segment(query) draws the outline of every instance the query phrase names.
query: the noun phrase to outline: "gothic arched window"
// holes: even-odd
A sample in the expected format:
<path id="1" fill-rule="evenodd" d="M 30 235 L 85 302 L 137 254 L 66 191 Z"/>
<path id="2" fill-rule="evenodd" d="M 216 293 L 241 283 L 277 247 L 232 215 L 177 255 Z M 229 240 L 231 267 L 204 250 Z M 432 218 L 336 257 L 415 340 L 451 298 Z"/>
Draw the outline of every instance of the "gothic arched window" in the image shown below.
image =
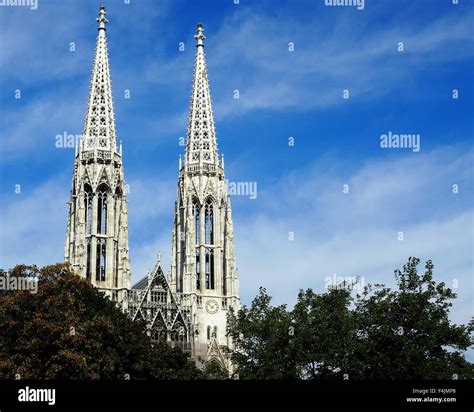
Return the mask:
<path id="1" fill-rule="evenodd" d="M 85 194 L 84 197 L 85 223 L 86 235 L 91 235 L 92 231 L 92 215 L 93 209 L 92 204 L 93 198 L 92 189 L 89 184 L 85 184 L 84 189 Z M 91 274 L 91 239 L 90 236 L 87 240 L 86 253 L 86 278 L 90 280 Z"/>
<path id="2" fill-rule="evenodd" d="M 210 253 L 210 289 L 215 289 L 215 281 L 214 266 L 215 268 L 214 261 L 214 250 L 211 250 Z"/>
<path id="3" fill-rule="evenodd" d="M 97 233 L 105 235 L 107 234 L 107 189 L 105 186 L 101 186 L 98 190 L 97 195 Z"/>
<path id="4" fill-rule="evenodd" d="M 84 199 L 85 217 L 86 235 L 91 235 L 92 231 L 92 201 L 93 199 L 92 190 L 90 186 L 86 184 L 84 188 L 85 194 Z"/>
<path id="5" fill-rule="evenodd" d="M 215 288 L 214 269 L 214 251 L 211 249 L 207 249 L 206 247 L 205 256 L 205 264 L 206 284 L 206 288 L 209 289 L 213 289 Z"/>
<path id="6" fill-rule="evenodd" d="M 196 270 L 196 289 L 200 289 L 200 260 L 199 249 L 196 249 Z"/>
<path id="7" fill-rule="evenodd" d="M 214 224 L 213 207 L 212 202 L 211 204 L 209 200 L 205 208 L 205 243 L 208 244 L 214 244 Z"/>
<path id="8" fill-rule="evenodd" d="M 199 204 L 196 199 L 193 202 L 193 213 L 195 225 L 194 229 L 195 231 L 195 245 L 199 247 L 200 241 L 200 209 Z"/>
<path id="9" fill-rule="evenodd" d="M 99 281 L 105 281 L 106 261 L 106 239 L 104 238 L 100 238 L 97 242 L 96 271 L 96 280 Z"/>
<path id="10" fill-rule="evenodd" d="M 91 238 L 88 238 L 87 241 L 86 263 L 86 277 L 89 281 L 91 277 Z"/>
<path id="11" fill-rule="evenodd" d="M 196 283 L 196 289 L 200 289 L 201 284 L 200 279 L 200 253 L 199 249 L 200 241 L 200 207 L 199 203 L 197 199 L 193 199 L 193 203 L 192 210 L 194 220 L 195 242 L 195 261 Z"/>
<path id="12" fill-rule="evenodd" d="M 209 258 L 209 251 L 210 250 L 206 249 L 205 254 L 205 282 L 206 289 L 209 289 L 210 283 L 209 285 L 210 279 L 210 268 L 209 263 L 210 265 Z"/>
<path id="13" fill-rule="evenodd" d="M 207 326 L 207 340 L 210 340 L 211 338 L 211 326 Z"/>
<path id="14" fill-rule="evenodd" d="M 112 205 L 114 209 L 115 213 L 115 214 L 120 215 L 120 213 L 122 209 L 122 200 L 123 192 L 121 188 L 117 187 L 115 191 L 115 195 L 110 197 L 109 205 Z M 112 220 L 112 224 L 113 226 L 113 222 Z M 110 227 L 109 230 L 110 232 Z"/>

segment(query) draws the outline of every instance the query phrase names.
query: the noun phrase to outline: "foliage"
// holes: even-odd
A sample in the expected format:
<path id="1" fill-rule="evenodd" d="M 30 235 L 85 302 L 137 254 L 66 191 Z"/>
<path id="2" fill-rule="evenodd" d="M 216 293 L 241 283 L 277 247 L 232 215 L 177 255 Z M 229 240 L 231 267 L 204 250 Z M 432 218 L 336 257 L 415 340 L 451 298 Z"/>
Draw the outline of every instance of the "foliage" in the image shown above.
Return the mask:
<path id="1" fill-rule="evenodd" d="M 324 378 L 342 378 L 347 366 L 351 362 L 354 342 L 354 315 L 349 309 L 351 298 L 350 289 L 342 287 L 343 288 L 331 288 L 327 293 L 316 295 L 311 289 L 299 292 L 298 299 L 291 314 L 295 329 L 293 341 L 298 362 L 298 376 L 309 379 Z"/>
<path id="2" fill-rule="evenodd" d="M 291 311 L 284 305 L 272 306 L 269 294 L 262 288 L 250 306 L 236 312 L 230 311 L 228 319 L 228 334 L 235 345 L 230 354 L 240 379 L 474 379 L 474 366 L 466 361 L 463 352 L 473 344 L 474 320 L 465 325 L 451 324 L 449 312 L 456 294 L 443 283 L 436 283 L 433 278 L 433 264 L 428 260 L 423 273 L 418 273 L 419 258 L 410 258 L 402 270 L 395 271 L 397 289 L 369 285 L 359 294 L 353 296 L 351 285 L 343 284 L 318 294 L 309 289 L 299 292 L 297 301 Z M 30 278 L 38 282 L 37 292 L 0 290 L 0 379 L 13 379 L 18 375 L 23 379 L 132 379 L 227 379 L 227 374 L 214 361 L 206 364 L 200 372 L 179 348 L 172 349 L 164 342 L 152 346 L 142 322 L 133 322 L 113 303 L 87 281 L 73 274 L 67 264 L 58 264 L 39 269 L 35 266 L 17 266 L 9 272 L 9 277 Z"/>
<path id="3" fill-rule="evenodd" d="M 472 379 L 474 375 L 473 365 L 465 360 L 463 352 L 473 344 L 474 320 L 466 325 L 453 325 L 449 319 L 449 311 L 456 294 L 443 283 L 436 283 L 433 279 L 433 264 L 429 260 L 422 275 L 417 270 L 419 259 L 411 258 L 401 271 L 395 271 L 397 286 L 396 291 L 384 286 L 366 286 L 362 293 L 352 297 L 351 285 L 344 284 L 333 287 L 321 294 L 316 294 L 310 289 L 299 293 L 297 302 L 291 312 L 284 306 L 271 307 L 271 298 L 263 288 L 249 307 L 244 307 L 236 313 L 231 312 L 228 319 L 228 333 L 235 345 L 231 357 L 236 366 L 236 372 L 242 379 L 283 379 L 287 378 L 320 379 Z"/>
<path id="4" fill-rule="evenodd" d="M 240 378 L 253 379 L 289 379 L 297 377 L 296 368 L 296 357 L 294 351 L 294 346 L 290 344 L 293 337 L 289 334 L 289 329 L 292 325 L 291 315 L 286 309 L 285 305 L 274 307 L 270 306 L 271 297 L 266 293 L 265 289 L 260 288 L 260 293 L 254 300 L 249 308 L 245 308 L 236 313 L 230 311 L 227 321 L 228 334 L 232 339 L 238 350 L 232 352 L 232 361 L 238 365 L 238 373 Z"/>
<path id="5" fill-rule="evenodd" d="M 473 365 L 467 362 L 462 354 L 472 343 L 471 335 L 474 328 L 473 320 L 467 325 L 452 325 L 448 317 L 452 299 L 456 299 L 456 294 L 442 282 L 437 284 L 433 279 L 433 265 L 431 261 L 426 262 L 424 274 L 419 274 L 417 269 L 420 259 L 410 258 L 403 271 L 395 270 L 398 290 L 393 291 L 385 287 L 377 290 L 370 286 L 357 298 L 355 313 L 357 317 L 358 333 L 357 345 L 355 349 L 355 356 L 362 360 L 358 368 L 352 368 L 349 374 L 355 378 L 380 379 L 438 379 L 473 378 Z"/>
<path id="6" fill-rule="evenodd" d="M 216 361 L 215 360 L 211 360 L 204 363 L 203 373 L 206 379 L 211 380 L 225 380 L 229 379 L 229 375 L 227 371 Z"/>
<path id="7" fill-rule="evenodd" d="M 0 295 L 0 379 L 13 379 L 18 375 L 23 379 L 128 379 L 158 378 L 163 379 L 190 379 L 203 377 L 181 350 L 168 347 L 165 343 L 153 346 L 144 332 L 144 325 L 130 320 L 120 309 L 87 281 L 72 273 L 67 264 L 57 264 L 39 269 L 35 266 L 17 266 L 9 272 L 10 276 L 33 277 L 39 281 L 37 294 L 26 291 L 3 291 Z"/>

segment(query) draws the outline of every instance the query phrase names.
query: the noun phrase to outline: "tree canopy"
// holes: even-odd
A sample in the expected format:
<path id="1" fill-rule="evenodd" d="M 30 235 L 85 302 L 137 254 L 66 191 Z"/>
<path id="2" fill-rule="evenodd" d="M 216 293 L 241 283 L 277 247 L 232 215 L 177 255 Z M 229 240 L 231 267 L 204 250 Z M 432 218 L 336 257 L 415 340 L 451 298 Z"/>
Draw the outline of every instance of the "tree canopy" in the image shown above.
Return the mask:
<path id="1" fill-rule="evenodd" d="M 463 352 L 472 345 L 473 319 L 466 325 L 453 325 L 449 319 L 449 311 L 456 294 L 442 282 L 437 284 L 433 278 L 433 265 L 431 261 L 426 262 L 424 273 L 418 273 L 419 258 L 410 258 L 402 271 L 395 270 L 397 289 L 393 290 L 383 285 L 366 285 L 361 293 L 353 296 L 352 285 L 344 284 L 333 286 L 323 293 L 317 294 L 310 289 L 300 292 L 295 306 L 289 311 L 285 305 L 271 306 L 271 298 L 263 287 L 249 307 L 244 307 L 236 313 L 231 312 L 228 319 L 228 333 L 233 340 L 235 347 L 231 354 L 238 376 L 244 379 L 283 379 L 287 378 L 314 379 L 472 379 L 474 375 L 473 365 L 465 359 Z"/>
<path id="2" fill-rule="evenodd" d="M 432 261 L 427 261 L 423 273 L 418 272 L 419 258 L 410 258 L 402 270 L 395 270 L 396 289 L 381 285 L 368 285 L 355 295 L 351 284 L 336 285 L 319 294 L 310 289 L 300 291 L 295 305 L 291 310 L 285 305 L 274 306 L 268 293 L 262 288 L 249 307 L 243 307 L 237 312 L 230 311 L 228 318 L 228 333 L 235 345 L 230 354 L 237 376 L 244 379 L 474 379 L 474 367 L 465 358 L 464 353 L 473 343 L 474 319 L 464 325 L 453 324 L 449 318 L 449 312 L 456 294 L 442 282 L 434 281 Z M 43 267 L 19 265 L 8 272 L 10 278 L 27 278 L 36 281 L 35 294 L 27 290 L 0 290 L 0 379 L 160 379 L 225 379 L 228 375 L 213 363 L 207 364 L 201 372 L 179 348 L 172 349 L 164 342 L 153 345 L 145 332 L 145 324 L 130 319 L 112 302 L 86 280 L 72 273 L 67 263 Z"/>
<path id="3" fill-rule="evenodd" d="M 179 348 L 172 349 L 165 342 L 152 346 L 142 323 L 132 321 L 112 302 L 86 280 L 72 273 L 67 264 L 57 264 L 40 269 L 35 266 L 17 266 L 8 273 L 10 277 L 35 279 L 38 283 L 37 294 L 26 290 L 0 291 L 0 379 L 83 379 L 191 379 L 204 377 Z"/>

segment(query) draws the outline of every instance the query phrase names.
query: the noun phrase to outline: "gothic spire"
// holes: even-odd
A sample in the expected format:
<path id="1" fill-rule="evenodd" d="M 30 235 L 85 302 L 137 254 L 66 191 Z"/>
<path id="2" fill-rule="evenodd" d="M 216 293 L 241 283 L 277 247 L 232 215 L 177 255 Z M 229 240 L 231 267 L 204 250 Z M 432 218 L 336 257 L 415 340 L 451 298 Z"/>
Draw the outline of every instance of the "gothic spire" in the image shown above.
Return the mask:
<path id="1" fill-rule="evenodd" d="M 85 121 L 81 151 L 116 151 L 116 135 L 109 64 L 106 34 L 106 26 L 107 21 L 105 7 L 101 5 L 98 17 L 96 20 L 99 24 L 90 86 L 88 103 Z"/>
<path id="2" fill-rule="evenodd" d="M 197 31 L 194 37 L 197 41 L 196 46 L 196 52 L 192 90 L 187 133 L 187 140 L 185 161 L 187 165 L 196 164 L 209 163 L 214 165 L 218 165 L 218 155 L 216 137 L 212 107 L 204 50 L 204 41 L 205 39 L 203 26 L 200 22 L 197 27 Z"/>
<path id="3" fill-rule="evenodd" d="M 81 141 L 80 148 L 76 149 L 65 246 L 65 260 L 70 262 L 76 273 L 89 280 L 91 284 L 99 288 L 115 301 L 123 302 L 130 284 L 130 264 L 128 242 L 128 217 L 125 178 L 122 162 L 122 149 L 117 153 L 114 115 L 106 38 L 106 16 L 105 7 L 101 6 L 97 20 L 98 26 L 98 35 L 95 51 L 83 137 Z"/>

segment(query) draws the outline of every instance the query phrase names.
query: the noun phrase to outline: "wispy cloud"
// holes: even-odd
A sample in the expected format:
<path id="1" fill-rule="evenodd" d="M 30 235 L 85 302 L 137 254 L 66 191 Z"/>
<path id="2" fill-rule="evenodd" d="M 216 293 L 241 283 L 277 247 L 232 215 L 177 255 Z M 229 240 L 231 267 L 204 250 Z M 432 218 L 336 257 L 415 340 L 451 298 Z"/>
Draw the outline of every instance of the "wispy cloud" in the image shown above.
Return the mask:
<path id="1" fill-rule="evenodd" d="M 352 97 L 366 101 L 376 99 L 400 86 L 403 80 L 420 74 L 416 69 L 428 64 L 436 64 L 474 56 L 472 23 L 473 13 L 441 16 L 419 27 L 402 30 L 389 24 L 369 29 L 365 19 L 358 25 L 342 16 L 333 20 L 321 20 L 315 14 L 313 19 L 306 19 L 302 22 L 289 18 L 285 19 L 260 11 L 255 7 L 238 11 L 226 19 L 218 30 L 210 27 L 207 42 L 208 62 L 216 114 L 219 120 L 259 109 L 271 110 L 325 108 L 344 103 L 341 92 L 347 88 Z M 169 82 L 175 85 L 189 82 L 191 57 L 185 57 L 182 53 L 163 61 L 162 57 L 146 69 L 145 78 L 158 83 Z M 401 54 L 397 50 L 399 41 L 404 43 L 405 51 Z M 237 101 L 232 96 L 235 89 L 239 89 L 240 97 Z M 294 52 L 289 51 L 289 42 L 294 43 Z"/>
<path id="2" fill-rule="evenodd" d="M 56 148 L 56 135 L 78 135 L 82 134 L 82 122 L 84 111 L 84 104 L 76 98 L 69 97 L 68 104 L 58 104 L 47 99 L 29 100 L 25 98 L 26 102 L 18 101 L 16 110 L 11 110 L 4 115 L 3 122 L 2 143 L 0 147 L 0 152 L 3 161 L 15 160 L 19 157 L 28 156 L 34 151 L 49 152 L 51 157 Z"/>
<path id="3" fill-rule="evenodd" d="M 21 185 L 19 194 L 14 192 L 16 188 L 12 187 L 10 192 L 2 195 L 0 213 L 1 230 L 0 235 L 0 268 L 7 269 L 19 264 L 29 264 L 46 265 L 62 261 L 63 257 L 66 227 L 68 191 L 63 189 L 71 183 L 65 174 L 45 182 L 39 186 L 33 187 L 28 184 Z"/>
<path id="4" fill-rule="evenodd" d="M 456 319 L 465 321 L 472 312 L 472 285 L 474 237 L 471 230 L 474 213 L 470 200 L 472 196 L 472 176 L 470 172 L 472 151 L 463 153 L 464 148 L 447 148 L 418 156 L 370 161 L 344 178 L 335 173 L 342 160 L 332 159 L 333 170 L 328 170 L 316 163 L 310 170 L 300 170 L 271 186 L 259 189 L 259 205 L 262 212 L 249 217 L 235 218 L 235 225 L 241 292 L 245 302 L 257 293 L 257 287 L 264 284 L 280 303 L 294 300 L 299 288 L 312 287 L 317 290 L 323 290 L 326 276 L 364 276 L 365 282 L 393 284 L 393 270 L 403 265 L 409 256 L 416 256 L 426 260 L 432 258 L 436 266 L 436 279 L 453 286 L 453 279 L 458 279 L 460 300 L 453 312 Z M 452 184 L 459 184 L 459 193 L 453 194 Z M 343 193 L 343 186 L 349 183 L 349 193 Z M 398 240 L 399 232 L 403 232 L 403 241 Z M 289 232 L 294 233 L 294 240 L 289 240 Z"/>
<path id="5" fill-rule="evenodd" d="M 422 67 L 465 59 L 474 55 L 472 21 L 474 16 L 472 11 L 437 16 L 413 27 L 407 24 L 404 30 L 389 22 L 373 27 L 368 23 L 378 16 L 369 9 L 357 15 L 357 25 L 343 13 L 331 13 L 326 7 L 299 20 L 292 17 L 284 19 L 256 4 L 236 8 L 216 24 L 206 26 L 206 47 L 216 119 L 220 123 L 226 119 L 260 110 L 276 112 L 287 109 L 308 112 L 344 104 L 342 90 L 348 88 L 351 98 L 360 102 L 377 101 L 380 97 L 423 75 Z M 68 119 L 75 119 L 76 129 L 81 127 L 86 104 L 86 92 L 92 60 L 96 6 L 90 3 L 78 12 L 71 2 L 59 5 L 46 2 L 36 14 L 29 11 L 28 20 L 36 30 L 18 30 L 17 22 L 27 10 L 1 10 L 2 36 L 6 41 L 0 52 L 3 81 L 11 86 L 9 94 L 10 104 L 5 106 L 2 133 L 5 137 L 2 149 L 13 159 L 38 148 L 39 139 L 32 139 L 22 147 L 19 135 L 30 136 L 31 130 L 42 131 L 41 120 L 48 119 L 47 124 L 58 130 L 64 130 Z M 158 33 L 156 27 L 175 12 L 171 2 L 165 2 L 158 7 L 147 1 L 141 7 L 112 5 L 110 12 L 111 27 L 109 43 L 116 110 L 123 115 L 117 117 L 119 123 L 127 115 L 126 127 L 135 133 L 134 140 L 143 142 L 185 132 L 188 97 L 190 92 L 194 51 L 192 35 L 194 27 L 190 26 L 184 39 L 169 27 L 165 33 Z M 23 87 L 27 106 L 19 110 L 13 99 L 13 89 Z M 124 89 L 131 89 L 133 98 L 125 102 L 121 97 Z M 176 38 L 186 41 L 186 52 L 179 52 Z M 405 53 L 397 53 L 398 41 L 404 41 Z M 76 51 L 71 53 L 68 46 L 71 41 L 76 42 Z M 294 42 L 295 52 L 288 51 L 288 42 Z M 79 92 L 73 79 L 79 79 L 82 85 Z M 426 93 L 418 93 L 416 99 L 428 98 Z M 233 99 L 236 88 L 240 94 L 240 99 Z M 49 28 L 54 19 L 55 31 Z M 16 13 L 14 19 L 6 13 Z"/>

